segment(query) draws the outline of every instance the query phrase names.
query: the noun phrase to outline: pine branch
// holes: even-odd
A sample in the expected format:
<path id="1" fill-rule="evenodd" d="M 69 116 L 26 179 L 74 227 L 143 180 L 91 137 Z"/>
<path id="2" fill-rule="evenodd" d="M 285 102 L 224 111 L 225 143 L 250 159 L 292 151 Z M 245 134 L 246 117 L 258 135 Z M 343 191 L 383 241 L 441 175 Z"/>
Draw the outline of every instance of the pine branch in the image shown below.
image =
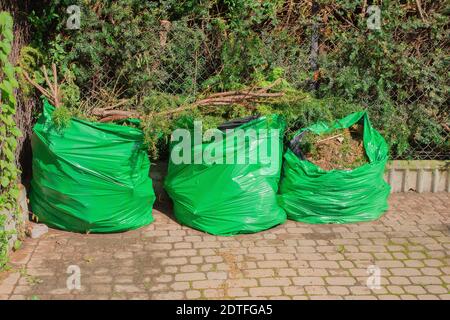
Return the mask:
<path id="1" fill-rule="evenodd" d="M 198 100 L 191 104 L 187 105 L 183 105 L 177 108 L 154 113 L 149 114 L 150 117 L 165 116 L 171 115 L 200 107 L 209 106 L 218 106 L 241 105 L 245 107 L 250 107 L 250 103 L 255 103 L 266 102 L 271 99 L 280 97 L 285 94 L 282 92 L 268 93 L 267 91 L 278 83 L 280 82 L 277 80 L 269 86 L 252 91 L 255 88 L 251 88 L 247 91 L 232 91 L 216 93 L 212 94 L 206 98 Z M 105 122 L 130 118 L 140 118 L 141 116 L 135 111 L 112 110 L 106 109 L 94 109 L 92 114 L 101 117 L 100 122 Z"/>

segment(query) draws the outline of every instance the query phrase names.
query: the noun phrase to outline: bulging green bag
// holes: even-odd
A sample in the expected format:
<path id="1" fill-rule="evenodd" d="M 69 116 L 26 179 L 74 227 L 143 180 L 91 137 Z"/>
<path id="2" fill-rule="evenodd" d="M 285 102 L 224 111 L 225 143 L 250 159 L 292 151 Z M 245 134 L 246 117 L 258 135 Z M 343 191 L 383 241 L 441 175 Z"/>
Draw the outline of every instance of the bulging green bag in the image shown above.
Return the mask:
<path id="1" fill-rule="evenodd" d="M 387 199 L 390 192 L 390 187 L 383 178 L 386 163 L 388 159 L 388 148 L 384 139 L 371 125 L 366 112 L 356 112 L 336 122 L 331 126 L 320 122 L 296 132 L 296 136 L 307 130 L 317 134 L 326 133 L 336 129 L 342 129 L 347 128 L 362 120 L 363 124 L 363 146 L 370 162 L 352 170 L 336 170 L 326 171 L 309 161 L 299 159 L 292 150 L 288 149 L 284 156 L 284 162 L 279 195 L 280 204 L 286 211 L 289 219 L 309 223 L 345 223 L 376 220 L 388 207 Z"/>
<path id="2" fill-rule="evenodd" d="M 52 227 L 69 231 L 102 233 L 123 231 L 137 228 L 153 222 L 152 208 L 155 198 L 149 173 L 150 164 L 143 142 L 142 131 L 133 127 L 102 123 L 96 123 L 72 118 L 66 127 L 58 129 L 52 120 L 53 107 L 45 100 L 43 112 L 33 129 L 32 143 L 33 159 L 32 163 L 33 175 L 31 186 L 30 203 L 32 211 L 42 222 Z"/>
<path id="3" fill-rule="evenodd" d="M 268 117 L 262 117 L 241 125 L 226 133 L 216 129 L 215 134 L 224 139 L 220 142 L 216 140 L 192 146 L 191 160 L 198 158 L 198 155 L 213 150 L 220 151 L 218 158 L 222 159 L 222 163 L 183 163 L 175 164 L 171 156 L 168 169 L 168 174 L 165 180 L 165 188 L 174 203 L 174 212 L 178 221 L 183 224 L 216 235 L 229 235 L 258 232 L 275 226 L 284 222 L 286 218 L 284 210 L 277 204 L 277 193 L 282 161 L 282 139 L 285 122 L 276 115 Z M 237 148 L 237 135 L 244 133 L 248 135 L 252 132 L 260 132 L 267 128 L 266 134 L 259 134 L 256 139 Z M 250 161 L 250 155 L 258 154 L 256 161 Z M 236 164 L 230 164 L 224 160 L 234 158 Z M 245 161 L 236 160 L 245 152 Z M 258 152 L 267 147 L 268 152 Z M 171 151 L 175 150 L 172 143 Z"/>

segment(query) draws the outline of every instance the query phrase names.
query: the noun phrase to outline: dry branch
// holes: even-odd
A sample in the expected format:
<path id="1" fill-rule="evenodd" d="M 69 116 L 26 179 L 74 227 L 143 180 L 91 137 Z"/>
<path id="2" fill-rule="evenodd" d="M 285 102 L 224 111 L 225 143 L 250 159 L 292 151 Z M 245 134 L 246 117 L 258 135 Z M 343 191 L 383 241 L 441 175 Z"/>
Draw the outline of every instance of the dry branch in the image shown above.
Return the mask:
<path id="1" fill-rule="evenodd" d="M 251 88 L 247 91 L 243 90 L 214 93 L 205 98 L 198 100 L 191 104 L 181 106 L 177 108 L 149 114 L 150 117 L 165 116 L 170 115 L 197 108 L 197 107 L 212 106 L 218 106 L 241 105 L 249 108 L 249 103 L 257 103 L 270 101 L 270 99 L 277 98 L 283 96 L 283 92 L 268 93 L 267 91 L 274 86 L 279 83 L 279 80 L 275 81 L 269 86 L 257 89 Z M 140 118 L 140 115 L 134 111 L 112 110 L 104 108 L 101 109 L 97 108 L 93 110 L 93 115 L 100 117 L 100 122 L 105 122 L 125 119 L 128 118 Z"/>
<path id="2" fill-rule="evenodd" d="M 120 120 L 131 118 L 130 116 L 118 115 L 112 115 L 114 116 L 110 116 L 100 119 L 99 122 L 110 122 Z"/>
<path id="3" fill-rule="evenodd" d="M 363 0 L 362 8 L 361 10 L 360 17 L 363 18 L 365 16 L 367 8 L 367 0 Z"/>
<path id="4" fill-rule="evenodd" d="M 50 103 L 56 107 L 61 107 L 61 102 L 60 89 L 59 89 L 57 73 L 55 64 L 52 64 L 53 79 L 53 83 L 51 82 L 47 72 L 47 68 L 43 65 L 41 69 L 43 73 L 48 89 L 46 89 L 40 85 L 34 80 L 33 80 L 25 70 L 22 71 L 24 76 L 26 80 L 38 90 L 43 95 L 48 99 Z"/>
<path id="5" fill-rule="evenodd" d="M 137 117 L 138 117 L 138 114 L 136 112 L 132 111 L 117 110 L 113 110 L 99 109 L 97 108 L 92 111 L 92 115 L 104 118 L 105 117 L 116 116 Z"/>
<path id="6" fill-rule="evenodd" d="M 340 137 L 344 136 L 342 134 L 338 134 L 333 136 L 317 141 L 316 144 L 317 144 L 330 140 Z"/>
<path id="7" fill-rule="evenodd" d="M 24 70 L 23 69 L 23 74 L 28 82 L 31 84 L 39 91 L 50 100 L 52 100 L 51 94 L 44 88 L 38 84 L 33 80 L 31 78 L 28 73 Z"/>
<path id="8" fill-rule="evenodd" d="M 423 22 L 426 22 L 425 14 L 422 8 L 422 6 L 420 0 L 416 0 L 416 5 L 420 16 Z"/>
<path id="9" fill-rule="evenodd" d="M 58 79 L 57 75 L 56 66 L 53 62 L 52 65 L 52 69 L 54 81 L 54 89 L 55 105 L 58 105 L 59 107 L 60 103 L 59 98 L 60 94 L 58 86 Z"/>

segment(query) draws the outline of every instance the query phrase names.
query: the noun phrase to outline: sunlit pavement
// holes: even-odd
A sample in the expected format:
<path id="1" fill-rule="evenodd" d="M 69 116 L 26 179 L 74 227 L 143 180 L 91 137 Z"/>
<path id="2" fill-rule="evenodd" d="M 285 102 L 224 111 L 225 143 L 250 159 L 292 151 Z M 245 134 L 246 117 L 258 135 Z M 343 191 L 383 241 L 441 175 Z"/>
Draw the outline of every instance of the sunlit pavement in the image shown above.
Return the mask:
<path id="1" fill-rule="evenodd" d="M 450 299 L 450 193 L 420 194 L 392 194 L 390 201 L 390 209 L 379 221 L 342 225 L 309 225 L 292 221 L 261 233 L 228 237 L 213 236 L 179 225 L 166 210 L 154 210 L 155 222 L 147 227 L 121 234 L 77 234 L 53 230 L 38 239 L 27 239 L 20 250 L 11 254 L 11 271 L 0 273 L 0 299 L 255 299 Z"/>

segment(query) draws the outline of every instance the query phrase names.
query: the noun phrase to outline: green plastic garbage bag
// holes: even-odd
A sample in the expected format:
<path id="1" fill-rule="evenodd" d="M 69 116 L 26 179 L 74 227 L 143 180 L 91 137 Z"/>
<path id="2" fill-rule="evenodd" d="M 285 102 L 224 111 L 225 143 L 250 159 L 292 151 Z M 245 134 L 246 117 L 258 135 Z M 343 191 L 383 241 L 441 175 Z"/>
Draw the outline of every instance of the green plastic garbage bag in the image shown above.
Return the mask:
<path id="1" fill-rule="evenodd" d="M 331 127 L 320 122 L 297 132 L 296 137 L 307 130 L 317 134 L 326 133 L 335 129 L 342 129 L 347 128 L 358 122 L 363 120 L 363 143 L 369 162 L 352 170 L 335 170 L 327 171 L 306 160 L 302 160 L 289 148 L 284 156 L 284 162 L 279 195 L 280 204 L 286 211 L 289 219 L 309 223 L 345 223 L 376 220 L 388 207 L 387 199 L 390 192 L 390 187 L 383 178 L 385 167 L 388 157 L 388 148 L 384 139 L 371 125 L 366 112 L 356 112 L 336 122 Z"/>
<path id="2" fill-rule="evenodd" d="M 72 118 L 67 126 L 58 129 L 52 120 L 53 107 L 45 100 L 43 112 L 33 129 L 32 144 L 33 158 L 32 162 L 33 174 L 31 185 L 30 203 L 32 211 L 38 218 L 42 222 L 52 227 L 69 231 L 101 233 L 123 231 L 137 228 L 153 222 L 152 208 L 155 198 L 149 173 L 150 164 L 143 143 L 142 131 L 134 127 L 103 123 L 96 123 Z"/>
<path id="3" fill-rule="evenodd" d="M 251 233 L 261 231 L 282 223 L 286 220 L 286 215 L 283 209 L 277 204 L 277 193 L 282 161 L 282 139 L 285 123 L 282 119 L 274 115 L 267 117 L 261 117 L 226 131 L 215 129 L 215 133 L 219 138 L 191 146 L 191 160 L 198 159 L 199 155 L 204 154 L 210 150 L 218 150 L 218 158 L 221 163 L 212 163 L 203 159 L 197 163 L 174 163 L 172 153 L 169 161 L 168 174 L 165 180 L 165 188 L 174 203 L 174 212 L 177 219 L 182 224 L 216 235 L 232 235 L 242 233 Z M 251 137 L 254 132 L 253 139 L 247 139 L 245 144 L 238 143 L 240 137 L 247 135 Z M 173 142 L 170 151 L 175 151 Z"/>

